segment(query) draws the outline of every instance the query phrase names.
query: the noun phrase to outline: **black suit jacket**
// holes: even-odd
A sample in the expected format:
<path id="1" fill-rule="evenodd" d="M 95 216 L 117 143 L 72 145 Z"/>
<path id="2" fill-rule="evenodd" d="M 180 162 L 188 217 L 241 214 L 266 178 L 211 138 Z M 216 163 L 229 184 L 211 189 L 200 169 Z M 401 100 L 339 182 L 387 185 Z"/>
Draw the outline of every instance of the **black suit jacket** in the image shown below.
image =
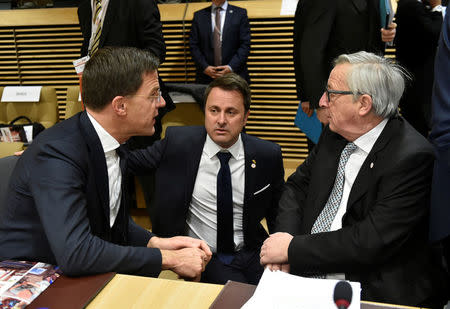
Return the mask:
<path id="1" fill-rule="evenodd" d="M 337 0 L 333 1 L 323 0 L 300 0 L 296 8 L 294 27 L 294 43 L 293 54 L 298 98 L 302 101 L 309 101 L 313 108 L 319 108 L 318 102 L 323 93 L 332 65 L 332 61 L 342 53 L 351 53 L 363 50 L 378 53 L 384 52 L 384 46 L 381 40 L 379 6 L 379 0 Z"/>
<path id="2" fill-rule="evenodd" d="M 400 0 L 398 4 L 396 15 L 397 31 L 395 39 L 396 51 L 396 58 L 413 76 L 412 82 L 408 84 L 405 92 L 400 102 L 402 114 L 416 129 L 425 136 L 428 136 L 428 132 L 430 128 L 431 114 L 431 103 L 432 89 L 434 77 L 434 61 L 443 19 L 441 12 L 432 12 L 424 3 L 414 0 Z"/>
<path id="3" fill-rule="evenodd" d="M 152 217 L 153 231 L 161 236 L 185 235 L 186 231 L 186 219 L 194 187 L 200 161 L 207 133 L 204 127 L 195 126 L 193 127 L 169 127 L 166 132 L 165 138 L 145 150 L 134 152 L 130 158 L 128 167 L 131 171 L 142 172 L 142 168 L 153 166 L 157 168 L 156 181 L 155 213 Z M 284 182 L 284 171 L 280 147 L 276 144 L 242 133 L 241 135 L 244 146 L 245 156 L 245 179 L 243 225 L 245 247 L 250 248 L 259 248 L 263 240 L 267 237 L 267 233 L 260 224 L 261 219 L 266 218 L 269 230 L 273 231 L 274 223 L 278 207 L 278 202 Z"/>
<path id="4" fill-rule="evenodd" d="M 249 77 L 246 64 L 250 51 L 250 42 L 251 38 L 250 29 L 247 13 L 245 9 L 228 4 L 223 30 L 222 41 L 222 65 L 229 65 L 233 71 L 248 81 Z M 213 37 L 211 19 L 211 11 L 212 7 L 210 6 L 194 13 L 190 36 L 190 46 L 191 54 L 196 65 L 196 82 L 206 84 L 210 83 L 212 79 L 203 73 L 206 67 L 214 64 L 214 60 Z"/>
<path id="5" fill-rule="evenodd" d="M 0 260 L 9 259 L 20 259 L 38 261 L 59 265 L 66 275 L 85 275 L 97 273 L 112 272 L 151 276 L 157 276 L 161 270 L 161 255 L 159 250 L 145 247 L 152 234 L 135 224 L 128 213 L 126 197 L 129 196 L 123 191 L 120 209 L 112 230 L 109 224 L 109 196 L 108 179 L 105 155 L 97 134 L 86 113 L 83 112 L 42 132 L 20 158 L 12 175 L 7 200 L 7 206 L 1 208 L 0 219 Z M 122 179 L 127 179 L 125 170 Z"/>
<path id="6" fill-rule="evenodd" d="M 164 62 L 166 50 L 163 36 L 159 10 L 154 0 L 110 0 L 108 6 L 102 29 L 99 45 L 100 48 L 106 46 L 120 46 L 135 47 L 152 51 L 160 60 L 161 63 Z M 81 29 L 83 36 L 83 42 L 81 52 L 82 57 L 87 55 L 91 35 L 92 17 L 91 0 L 82 0 L 78 9 L 78 15 Z"/>
<path id="7" fill-rule="evenodd" d="M 434 157 L 431 145 L 401 118 L 393 118 L 388 122 L 362 166 L 352 187 L 341 229 L 326 233 L 310 234 L 313 225 L 325 205 L 333 186 L 340 154 L 347 141 L 326 127 L 317 145 L 307 159 L 289 178 L 280 201 L 280 208 L 275 229 L 295 235 L 288 249 L 289 263 L 293 274 L 324 273 L 345 273 L 346 279 L 361 282 L 362 291 L 361 298 L 365 300 L 410 305 L 414 306 L 439 293 L 442 283 L 438 280 L 437 270 L 432 262 L 427 240 L 427 225 L 433 161 Z"/>

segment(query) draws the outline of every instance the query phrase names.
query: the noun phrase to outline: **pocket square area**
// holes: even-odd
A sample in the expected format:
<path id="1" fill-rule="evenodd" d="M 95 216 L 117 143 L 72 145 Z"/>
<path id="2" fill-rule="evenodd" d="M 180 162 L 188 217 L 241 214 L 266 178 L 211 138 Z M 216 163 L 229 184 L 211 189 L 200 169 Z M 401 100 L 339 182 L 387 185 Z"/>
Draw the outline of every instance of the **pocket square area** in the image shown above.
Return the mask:
<path id="1" fill-rule="evenodd" d="M 255 192 L 254 191 L 254 195 L 256 195 L 262 192 L 268 188 L 270 187 L 270 183 L 268 184 L 259 190 Z"/>

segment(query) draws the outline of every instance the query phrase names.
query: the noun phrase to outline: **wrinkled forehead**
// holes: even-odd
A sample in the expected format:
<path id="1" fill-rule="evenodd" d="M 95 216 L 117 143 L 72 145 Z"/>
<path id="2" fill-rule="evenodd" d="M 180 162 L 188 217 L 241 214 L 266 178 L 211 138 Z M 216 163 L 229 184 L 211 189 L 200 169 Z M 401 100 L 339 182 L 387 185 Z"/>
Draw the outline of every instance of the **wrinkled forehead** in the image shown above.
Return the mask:
<path id="1" fill-rule="evenodd" d="M 327 86 L 331 89 L 344 90 L 348 89 L 348 84 L 347 79 L 351 68 L 351 64 L 347 63 L 343 63 L 345 64 L 339 64 L 335 66 L 331 72 L 329 77 Z"/>

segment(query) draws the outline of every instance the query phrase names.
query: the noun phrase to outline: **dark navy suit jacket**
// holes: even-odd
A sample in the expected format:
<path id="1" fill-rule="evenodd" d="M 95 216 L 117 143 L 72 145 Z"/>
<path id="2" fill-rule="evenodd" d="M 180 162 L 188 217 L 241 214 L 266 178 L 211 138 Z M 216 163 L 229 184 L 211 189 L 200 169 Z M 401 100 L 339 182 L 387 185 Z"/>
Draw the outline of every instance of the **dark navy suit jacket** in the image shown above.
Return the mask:
<path id="1" fill-rule="evenodd" d="M 122 200 L 115 224 L 111 230 L 109 223 L 109 194 L 107 170 L 104 152 L 97 134 L 86 113 L 83 112 L 42 132 L 20 158 L 12 175 L 6 205 L 2 205 L 0 215 L 0 259 L 19 259 L 39 261 L 59 265 L 66 275 L 85 275 L 97 273 L 112 272 L 151 276 L 157 276 L 161 270 L 161 255 L 159 250 L 145 247 L 152 234 L 135 224 L 129 215 L 127 208 L 126 193 L 122 192 Z M 123 170 L 123 179 L 128 178 Z"/>
<path id="2" fill-rule="evenodd" d="M 222 65 L 229 65 L 233 71 L 248 81 L 249 77 L 246 64 L 250 51 L 250 38 L 251 40 L 250 27 L 247 14 L 245 9 L 228 4 L 223 30 L 222 41 Z M 190 37 L 190 46 L 191 54 L 196 65 L 196 83 L 208 84 L 213 80 L 203 72 L 206 67 L 214 64 L 213 34 L 212 30 L 211 13 L 212 5 L 194 13 Z"/>
<path id="3" fill-rule="evenodd" d="M 432 130 L 430 134 L 430 138 L 435 147 L 437 157 L 434 169 L 432 193 L 430 233 L 431 240 L 436 241 L 444 238 L 450 235 L 450 225 L 449 221 L 450 215 L 450 149 L 450 86 L 449 82 L 450 70 L 450 14 L 447 13 L 443 24 L 442 31 L 435 63 L 435 81 L 432 100 L 432 125 Z"/>
<path id="4" fill-rule="evenodd" d="M 192 127 L 170 127 L 166 132 L 165 138 L 145 150 L 132 152 L 128 161 L 130 165 L 126 168 L 131 170 L 140 169 L 144 166 L 157 168 L 156 177 L 156 209 L 152 219 L 153 231 L 161 236 L 185 235 L 186 231 L 186 218 L 191 200 L 200 161 L 207 133 L 204 127 L 198 126 Z M 278 202 L 284 183 L 284 171 L 280 147 L 277 144 L 241 133 L 245 154 L 245 181 L 243 218 L 244 240 L 246 248 L 259 248 L 267 235 L 260 222 L 265 216 L 270 231 L 273 231 L 274 221 L 277 214 Z"/>

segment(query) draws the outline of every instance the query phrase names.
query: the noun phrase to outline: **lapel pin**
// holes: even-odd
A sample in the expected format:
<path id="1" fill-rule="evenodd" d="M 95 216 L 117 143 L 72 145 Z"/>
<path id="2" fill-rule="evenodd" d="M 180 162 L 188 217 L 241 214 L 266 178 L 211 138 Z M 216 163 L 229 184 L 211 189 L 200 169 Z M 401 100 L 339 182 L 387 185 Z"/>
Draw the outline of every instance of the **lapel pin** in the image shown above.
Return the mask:
<path id="1" fill-rule="evenodd" d="M 233 13 L 233 10 L 230 10 L 229 12 L 230 14 Z"/>
<path id="2" fill-rule="evenodd" d="M 372 169 L 374 165 L 374 163 L 372 161 L 370 164 L 370 168 Z"/>
<path id="3" fill-rule="evenodd" d="M 253 158 L 251 166 L 252 168 L 256 168 L 256 162 Z"/>

